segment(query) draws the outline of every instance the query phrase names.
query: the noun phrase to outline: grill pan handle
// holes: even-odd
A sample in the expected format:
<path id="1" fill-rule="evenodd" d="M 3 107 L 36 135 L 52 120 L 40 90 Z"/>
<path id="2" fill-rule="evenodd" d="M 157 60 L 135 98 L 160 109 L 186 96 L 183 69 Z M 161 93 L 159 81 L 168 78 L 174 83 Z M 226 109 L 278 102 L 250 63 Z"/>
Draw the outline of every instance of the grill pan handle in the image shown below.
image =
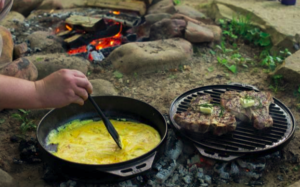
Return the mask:
<path id="1" fill-rule="evenodd" d="M 244 87 L 252 89 L 256 91 L 258 91 L 260 90 L 256 87 L 252 85 L 245 84 L 241 83 L 230 83 L 227 85 L 230 85 Z"/>
<path id="2" fill-rule="evenodd" d="M 196 145 L 195 146 L 200 153 L 202 155 L 206 157 L 219 160 L 226 161 L 231 161 L 240 157 L 244 155 L 235 156 L 231 155 L 227 157 L 220 156 L 218 153 L 210 154 L 205 152 L 205 150 L 201 148 Z"/>
<path id="3" fill-rule="evenodd" d="M 157 152 L 154 152 L 153 154 L 149 156 L 146 160 L 133 166 L 132 166 L 125 168 L 117 170 L 113 170 L 109 171 L 105 170 L 105 171 L 99 169 L 100 171 L 112 174 L 119 176 L 124 177 L 135 175 L 141 173 L 150 169 L 151 168 Z"/>

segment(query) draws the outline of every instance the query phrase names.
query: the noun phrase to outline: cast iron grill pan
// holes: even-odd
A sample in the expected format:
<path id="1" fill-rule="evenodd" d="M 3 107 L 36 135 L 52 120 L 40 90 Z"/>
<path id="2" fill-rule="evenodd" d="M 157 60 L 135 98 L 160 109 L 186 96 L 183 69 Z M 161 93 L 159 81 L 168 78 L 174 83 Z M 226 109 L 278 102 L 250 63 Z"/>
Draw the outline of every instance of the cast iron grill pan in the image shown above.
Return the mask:
<path id="1" fill-rule="evenodd" d="M 220 136 L 213 135 L 211 132 L 205 134 L 195 133 L 182 129 L 175 121 L 173 118 L 176 113 L 187 112 L 188 106 L 193 98 L 203 94 L 210 94 L 213 99 L 212 103 L 216 104 L 220 104 L 220 95 L 226 91 L 239 91 L 237 92 L 253 90 L 258 91 L 254 87 L 237 85 L 215 85 L 213 86 L 207 86 L 194 89 L 187 92 L 175 99 L 171 106 L 170 111 L 171 124 L 175 127 L 184 138 L 193 142 L 202 155 L 216 159 L 223 160 L 231 160 L 247 154 L 260 153 L 273 150 L 280 147 L 289 141 L 293 136 L 295 128 L 295 120 L 292 114 L 288 108 L 278 100 L 274 98 L 274 104 L 270 104 L 270 115 L 272 116 L 274 123 L 272 127 L 260 131 L 254 128 L 252 124 L 244 123 L 237 120 L 237 129 L 231 133 Z"/>

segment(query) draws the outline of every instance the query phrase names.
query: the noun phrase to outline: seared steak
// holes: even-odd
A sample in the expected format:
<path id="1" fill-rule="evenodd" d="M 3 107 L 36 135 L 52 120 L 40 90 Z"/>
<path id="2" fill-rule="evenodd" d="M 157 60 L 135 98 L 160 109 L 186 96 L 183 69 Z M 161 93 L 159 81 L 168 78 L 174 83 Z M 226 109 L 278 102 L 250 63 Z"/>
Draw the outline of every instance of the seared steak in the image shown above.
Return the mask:
<path id="1" fill-rule="evenodd" d="M 212 111 L 210 114 L 206 114 L 200 111 L 200 106 L 208 106 L 212 100 L 211 96 L 208 94 L 204 94 L 192 100 L 190 106 L 186 112 L 179 113 L 174 116 L 174 120 L 183 128 L 194 132 L 205 133 L 211 130 L 216 135 L 221 135 L 231 131 L 235 130 L 236 126 L 236 120 L 234 116 L 229 112 L 223 109 L 223 107 L 219 105 L 211 105 Z"/>
<path id="2" fill-rule="evenodd" d="M 241 93 L 234 91 L 228 91 L 221 95 L 221 105 L 226 109 L 236 116 L 236 117 L 242 121 L 248 122 L 252 122 L 254 127 L 258 129 L 262 129 L 264 128 L 271 127 L 273 124 L 273 120 L 271 116 L 269 114 L 269 108 L 270 104 L 274 102 L 272 96 L 269 92 L 263 92 L 247 91 L 239 92 Z M 241 104 L 241 100 L 251 100 L 254 102 L 250 105 L 252 106 L 245 107 Z"/>

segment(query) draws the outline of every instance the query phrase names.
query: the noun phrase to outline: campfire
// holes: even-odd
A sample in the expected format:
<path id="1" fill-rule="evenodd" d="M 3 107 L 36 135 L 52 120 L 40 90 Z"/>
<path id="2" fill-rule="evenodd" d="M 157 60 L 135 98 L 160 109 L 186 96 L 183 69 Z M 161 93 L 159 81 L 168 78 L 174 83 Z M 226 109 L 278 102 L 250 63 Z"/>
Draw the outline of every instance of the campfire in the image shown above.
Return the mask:
<path id="1" fill-rule="evenodd" d="M 91 62 L 100 61 L 107 57 L 112 50 L 121 45 L 130 41 L 135 41 L 136 37 L 131 36 L 129 37 L 134 39 L 128 39 L 126 31 L 132 27 L 137 26 L 142 22 L 142 18 L 131 13 L 122 13 L 119 11 L 108 11 L 107 13 L 103 14 L 96 15 L 92 17 L 78 16 L 71 16 L 64 21 L 60 23 L 58 27 L 55 30 L 55 34 L 60 37 L 63 38 L 64 44 L 68 54 L 71 55 L 84 56 L 90 60 Z"/>

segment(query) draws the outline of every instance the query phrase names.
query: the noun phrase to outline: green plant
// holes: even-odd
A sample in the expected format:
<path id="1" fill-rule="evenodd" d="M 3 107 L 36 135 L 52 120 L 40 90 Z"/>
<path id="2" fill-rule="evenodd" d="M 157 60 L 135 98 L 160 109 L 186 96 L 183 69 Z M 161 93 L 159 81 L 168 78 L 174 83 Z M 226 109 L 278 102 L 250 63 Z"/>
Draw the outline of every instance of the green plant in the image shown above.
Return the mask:
<path id="1" fill-rule="evenodd" d="M 0 119 L 0 124 L 4 123 L 5 121 L 5 119 Z"/>
<path id="2" fill-rule="evenodd" d="M 262 64 L 264 66 L 268 66 L 271 71 L 274 71 L 278 64 L 281 64 L 284 60 L 284 59 L 290 55 L 291 55 L 290 51 L 287 49 L 283 50 L 285 51 L 280 51 L 279 54 L 281 55 L 275 55 L 271 56 L 269 52 L 265 50 L 261 52 L 260 56 L 262 59 L 261 65 Z"/>
<path id="3" fill-rule="evenodd" d="M 178 5 L 182 2 L 179 0 L 174 0 L 173 3 L 174 1 L 175 5 Z"/>
<path id="4" fill-rule="evenodd" d="M 22 133 L 24 133 L 28 130 L 34 130 L 36 129 L 36 125 L 33 122 L 33 120 L 30 120 L 29 117 L 30 112 L 31 111 L 27 110 L 28 111 L 21 109 L 18 110 L 22 113 L 21 114 L 17 113 L 12 114 L 12 117 L 20 121 L 21 123 L 20 129 Z"/>
<path id="5" fill-rule="evenodd" d="M 231 49 L 227 49 L 225 43 L 225 41 L 223 41 L 219 44 L 221 45 L 217 45 L 215 46 L 223 52 L 221 53 L 228 53 L 234 51 Z"/>
<path id="6" fill-rule="evenodd" d="M 219 57 L 217 57 L 217 59 L 218 63 L 219 63 L 224 66 L 233 73 L 236 74 L 237 73 L 237 69 L 236 65 L 230 65 L 228 64 L 228 60 L 224 58 L 222 59 Z"/>
<path id="7" fill-rule="evenodd" d="M 282 80 L 283 76 L 281 75 L 275 75 L 272 77 L 272 81 L 273 85 L 272 83 L 269 87 L 275 94 L 279 91 L 283 91 L 285 89 L 281 87 L 280 86 L 280 81 Z"/>
<path id="8" fill-rule="evenodd" d="M 208 69 L 207 67 L 208 72 L 213 72 L 214 70 L 214 68 L 213 67 L 209 67 Z"/>
<path id="9" fill-rule="evenodd" d="M 113 73 L 114 77 L 119 79 L 123 77 L 123 74 L 121 73 L 122 72 L 116 71 Z"/>

